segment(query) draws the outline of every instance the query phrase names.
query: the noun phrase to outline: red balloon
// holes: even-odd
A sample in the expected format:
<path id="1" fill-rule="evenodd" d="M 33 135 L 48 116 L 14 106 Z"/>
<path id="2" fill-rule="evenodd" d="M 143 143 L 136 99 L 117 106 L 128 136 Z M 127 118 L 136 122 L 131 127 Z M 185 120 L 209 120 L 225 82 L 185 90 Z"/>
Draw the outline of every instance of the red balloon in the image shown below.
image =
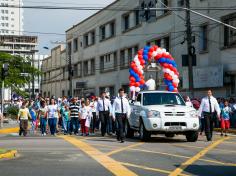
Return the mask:
<path id="1" fill-rule="evenodd" d="M 156 55 L 155 58 L 157 60 L 161 58 L 162 57 L 162 53 L 161 55 L 160 53 Z"/>
<path id="2" fill-rule="evenodd" d="M 164 73 L 164 78 L 166 78 L 170 76 L 168 73 Z"/>
<path id="3" fill-rule="evenodd" d="M 141 80 L 144 80 L 144 76 L 142 74 L 140 77 Z"/>
<path id="4" fill-rule="evenodd" d="M 164 63 L 163 66 L 164 68 L 168 68 L 168 64 L 166 63 Z"/>
<path id="5" fill-rule="evenodd" d="M 136 74 L 138 71 L 137 67 L 134 67 L 133 69 Z"/>
<path id="6" fill-rule="evenodd" d="M 139 81 L 138 83 L 137 81 L 135 84 L 135 87 L 139 87 L 140 85 Z"/>
<path id="7" fill-rule="evenodd" d="M 135 82 L 135 78 L 132 76 L 129 78 L 130 82 Z"/>
<path id="8" fill-rule="evenodd" d="M 165 78 L 170 81 L 173 80 L 171 76 L 170 75 Z"/>
<path id="9" fill-rule="evenodd" d="M 148 54 L 148 58 L 149 60 L 152 56 L 152 52 L 149 52 Z"/>
<path id="10" fill-rule="evenodd" d="M 178 84 L 177 83 L 173 83 L 173 85 L 176 89 L 178 86 Z"/>
<path id="11" fill-rule="evenodd" d="M 145 84 L 145 80 L 141 79 L 140 82 L 141 85 L 144 85 Z"/>
<path id="12" fill-rule="evenodd" d="M 178 92 L 178 89 L 176 88 L 172 91 L 174 92 Z"/>
<path id="13" fill-rule="evenodd" d="M 139 60 L 144 58 L 143 57 L 142 55 L 138 55 L 138 58 Z"/>
<path id="14" fill-rule="evenodd" d="M 150 47 L 149 52 L 153 52 L 154 50 L 155 49 L 151 48 Z"/>
<path id="15" fill-rule="evenodd" d="M 131 82 L 129 85 L 130 87 L 135 86 L 135 83 Z"/>
<path id="16" fill-rule="evenodd" d="M 153 50 L 157 50 L 158 48 L 158 46 L 156 45 L 152 47 L 155 49 Z"/>

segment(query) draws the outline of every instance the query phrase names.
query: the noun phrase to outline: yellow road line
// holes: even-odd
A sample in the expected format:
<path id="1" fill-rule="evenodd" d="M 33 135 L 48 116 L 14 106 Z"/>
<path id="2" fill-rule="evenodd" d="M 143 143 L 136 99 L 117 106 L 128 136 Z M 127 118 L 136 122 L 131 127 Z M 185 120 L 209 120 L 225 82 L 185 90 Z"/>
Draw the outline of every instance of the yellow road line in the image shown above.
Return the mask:
<path id="1" fill-rule="evenodd" d="M 153 151 L 138 149 L 130 149 L 128 150 L 137 151 L 149 153 L 153 153 L 163 155 L 176 157 L 180 158 L 184 158 L 188 159 L 192 157 L 182 155 L 172 154 L 163 152 Z M 218 164 L 230 166 L 235 166 L 236 168 L 236 164 L 234 163 L 225 163 L 220 161 L 214 160 L 203 159 L 199 159 L 199 161 L 204 161 L 206 162 Z"/>
<path id="2" fill-rule="evenodd" d="M 161 169 L 153 168 L 140 165 L 132 164 L 130 163 L 120 162 L 120 164 L 127 166 L 138 168 L 145 170 L 151 171 L 158 172 L 166 174 L 170 174 L 172 172 L 170 171 L 169 171 Z M 190 176 L 185 174 L 184 174 L 180 174 L 180 176 Z"/>
<path id="3" fill-rule="evenodd" d="M 12 150 L 5 153 L 1 154 L 0 155 L 0 159 L 6 158 L 9 159 L 14 158 L 16 156 L 17 152 L 16 150 Z"/>
<path id="4" fill-rule="evenodd" d="M 118 176 L 135 176 L 137 175 L 133 172 L 129 170 L 118 162 L 111 158 L 107 156 L 106 155 L 90 145 L 84 142 L 73 137 L 65 136 L 58 136 L 60 137 L 72 144 L 80 149 L 85 153 L 102 165 L 104 167 L 115 175 Z"/>
<path id="5" fill-rule="evenodd" d="M 205 147 L 195 146 L 188 145 L 178 144 L 173 144 L 174 146 L 178 146 L 188 148 L 202 149 L 206 148 Z M 236 151 L 221 149 L 214 149 L 214 151 L 217 151 L 229 153 L 236 153 Z"/>
<path id="6" fill-rule="evenodd" d="M 96 144 L 90 143 L 90 145 L 95 146 L 99 146 L 107 148 L 116 149 L 121 148 L 123 147 L 119 147 L 110 145 Z"/>
<path id="7" fill-rule="evenodd" d="M 15 133 L 19 132 L 19 127 L 14 127 L 16 128 L 12 128 L 0 129 L 0 134 L 6 134 L 11 133 Z"/>
<path id="8" fill-rule="evenodd" d="M 108 156 L 112 155 L 116 153 L 118 153 L 127 149 L 128 149 L 139 146 L 143 144 L 143 142 L 138 142 L 140 143 L 136 143 L 125 147 L 120 148 L 116 150 L 114 150 L 106 154 Z"/>
<path id="9" fill-rule="evenodd" d="M 229 137 L 225 138 L 223 138 L 216 141 L 211 144 L 201 151 L 191 158 L 186 161 L 179 166 L 181 167 L 176 168 L 174 171 L 169 174 L 169 176 L 175 176 L 180 175 L 183 171 L 185 169 L 190 165 L 199 159 L 200 159 L 200 157 L 204 156 L 206 153 L 214 148 L 225 140 L 229 139 Z"/>

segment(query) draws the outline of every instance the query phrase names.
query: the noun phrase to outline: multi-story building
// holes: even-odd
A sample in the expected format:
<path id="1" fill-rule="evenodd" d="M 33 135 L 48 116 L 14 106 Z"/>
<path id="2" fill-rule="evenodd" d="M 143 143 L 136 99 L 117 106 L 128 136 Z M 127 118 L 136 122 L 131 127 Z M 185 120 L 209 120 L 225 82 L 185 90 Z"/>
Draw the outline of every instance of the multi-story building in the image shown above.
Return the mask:
<path id="1" fill-rule="evenodd" d="M 38 60 L 35 64 L 35 59 L 39 57 L 35 57 L 36 52 L 37 52 L 36 48 L 38 44 L 38 37 L 36 36 L 25 36 L 7 35 L 0 35 L 0 52 L 5 52 L 14 55 L 19 55 L 26 58 L 26 57 L 31 58 L 32 64 L 36 65 L 36 68 L 39 68 L 36 63 L 38 63 Z M 5 92 L 5 98 L 7 99 L 11 99 L 11 92 L 8 88 Z M 32 93 L 32 87 L 31 85 L 29 89 L 29 85 L 26 85 L 25 87 L 25 91 Z M 35 84 L 37 87 L 38 81 L 37 77 L 36 80 Z M 37 91 L 34 92 L 37 93 Z"/>
<path id="2" fill-rule="evenodd" d="M 42 68 L 42 78 L 41 85 L 42 91 L 41 91 L 43 96 L 46 97 L 56 96 L 57 97 L 64 96 L 68 96 L 69 95 L 68 90 L 69 92 L 68 72 L 68 65 L 66 59 L 66 50 L 62 47 L 64 46 L 59 45 L 51 50 L 51 56 L 48 57 L 43 60 L 41 70 Z"/>
<path id="3" fill-rule="evenodd" d="M 22 35 L 23 29 L 23 9 L 21 8 L 11 8 L 6 6 L 22 6 L 23 4 L 22 0 L 0 0 L 0 6 L 1 4 L 0 11 L 0 35 Z"/>
<path id="4" fill-rule="evenodd" d="M 139 7 L 139 1 L 135 0 L 118 0 L 81 22 L 75 25 L 66 31 L 66 40 L 67 44 L 66 51 L 66 58 L 71 58 L 74 72 L 73 77 L 72 93 L 76 96 L 94 94 L 98 95 L 102 90 L 107 89 L 113 96 L 117 91 L 122 86 L 128 90 L 129 64 L 138 50 L 146 45 L 156 44 L 168 50 L 176 60 L 180 74 L 180 91 L 184 93 L 188 93 L 187 53 L 186 30 L 186 15 L 184 10 L 178 11 L 173 11 L 165 9 L 160 9 L 153 13 L 151 22 L 143 22 L 140 18 L 139 11 L 133 9 Z M 213 89 L 216 96 L 234 96 L 236 93 L 235 82 L 236 78 L 235 41 L 235 31 L 218 23 L 195 14 L 191 13 L 192 35 L 192 39 L 195 52 L 193 73 L 194 75 L 194 88 L 195 96 L 202 96 L 206 89 Z M 209 7 L 223 7 L 226 5 L 232 7 L 236 5 L 236 2 L 228 0 L 224 1 L 216 0 L 190 0 L 191 7 L 196 8 L 210 8 L 206 10 L 200 10 L 199 12 L 228 24 L 235 26 L 236 22 L 236 14 L 235 10 L 214 10 Z M 184 0 L 173 1 L 169 0 L 150 0 L 154 3 L 154 7 L 185 7 Z M 124 7 L 122 10 L 111 10 L 119 8 Z M 62 90 L 59 95 L 62 95 Z M 126 11 L 124 9 L 131 9 Z"/>

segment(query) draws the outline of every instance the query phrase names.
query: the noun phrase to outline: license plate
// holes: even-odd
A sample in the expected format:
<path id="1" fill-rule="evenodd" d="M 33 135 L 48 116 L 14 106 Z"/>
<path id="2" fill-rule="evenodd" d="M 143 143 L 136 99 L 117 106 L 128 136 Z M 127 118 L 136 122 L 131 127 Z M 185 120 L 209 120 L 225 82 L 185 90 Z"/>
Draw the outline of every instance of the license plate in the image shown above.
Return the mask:
<path id="1" fill-rule="evenodd" d="M 174 130 L 174 131 L 178 130 L 182 130 L 182 127 L 180 126 L 171 126 L 170 125 L 169 130 Z"/>

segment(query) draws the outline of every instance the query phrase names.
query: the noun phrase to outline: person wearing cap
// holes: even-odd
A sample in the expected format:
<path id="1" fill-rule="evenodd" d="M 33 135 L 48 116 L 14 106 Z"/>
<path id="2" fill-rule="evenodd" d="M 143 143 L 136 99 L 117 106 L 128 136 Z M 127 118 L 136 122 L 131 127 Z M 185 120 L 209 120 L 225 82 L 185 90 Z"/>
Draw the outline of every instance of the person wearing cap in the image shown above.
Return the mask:
<path id="1" fill-rule="evenodd" d="M 105 136 L 105 134 L 107 130 L 107 122 L 108 122 L 111 109 L 111 103 L 109 99 L 107 98 L 106 97 L 106 93 L 104 90 L 101 94 L 101 96 L 97 103 L 97 110 L 99 117 L 99 118 L 101 122 L 101 135 L 104 136 Z"/>

